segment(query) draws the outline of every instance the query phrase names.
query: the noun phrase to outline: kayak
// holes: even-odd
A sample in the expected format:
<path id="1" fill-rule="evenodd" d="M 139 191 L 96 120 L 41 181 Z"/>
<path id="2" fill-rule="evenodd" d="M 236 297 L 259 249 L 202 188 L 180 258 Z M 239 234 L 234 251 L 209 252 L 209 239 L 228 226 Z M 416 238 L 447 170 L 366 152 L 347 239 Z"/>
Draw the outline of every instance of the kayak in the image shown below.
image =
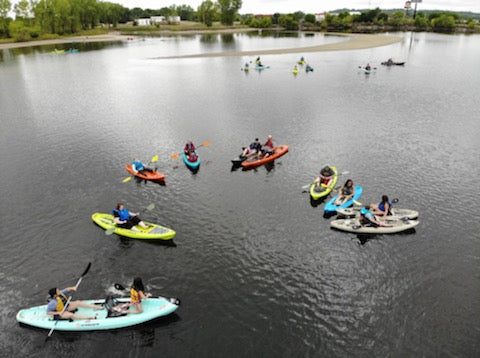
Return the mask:
<path id="1" fill-rule="evenodd" d="M 334 172 L 333 180 L 332 180 L 328 186 L 327 186 L 323 184 L 319 187 L 316 186 L 315 183 L 310 186 L 310 193 L 311 197 L 315 200 L 317 200 L 328 195 L 334 188 L 337 182 L 338 177 L 338 173 L 336 167 L 332 166 L 331 167 L 331 168 Z"/>
<path id="2" fill-rule="evenodd" d="M 405 218 L 410 219 L 415 219 L 419 217 L 418 211 L 407 209 L 397 208 L 393 208 L 389 211 L 391 211 L 392 215 L 388 215 L 387 218 L 388 220 Z M 340 208 L 337 210 L 337 214 L 347 216 L 353 216 L 357 217 L 360 216 L 360 211 L 361 207 L 353 207 L 349 208 Z"/>
<path id="3" fill-rule="evenodd" d="M 59 50 L 55 49 L 54 51 L 51 51 L 51 54 L 61 54 L 65 53 L 65 50 Z"/>
<path id="4" fill-rule="evenodd" d="M 381 227 L 362 226 L 360 223 L 359 218 L 355 218 L 351 219 L 343 219 L 333 220 L 330 224 L 331 227 L 338 230 L 355 233 L 362 234 L 388 234 L 397 233 L 411 229 L 416 227 L 420 222 L 416 220 L 404 220 L 398 219 L 388 220 L 384 221 L 388 224 L 393 225 L 390 227 Z"/>
<path id="5" fill-rule="evenodd" d="M 200 164 L 200 156 L 199 158 L 198 153 L 195 149 L 195 153 L 197 156 L 197 160 L 194 162 L 190 161 L 188 156 L 186 155 L 184 151 L 182 151 L 182 155 L 184 163 L 190 168 L 193 169 L 198 169 L 198 168 Z"/>
<path id="6" fill-rule="evenodd" d="M 385 61 L 387 62 L 381 62 L 382 65 L 391 66 L 395 65 L 402 66 L 406 63 L 404 62 L 391 62 Z"/>
<path id="7" fill-rule="evenodd" d="M 366 74 L 369 74 L 374 70 L 372 69 L 369 70 L 363 67 L 360 67 L 360 70 L 364 71 Z"/>
<path id="8" fill-rule="evenodd" d="M 260 65 L 256 65 L 255 68 L 255 70 L 259 70 L 259 71 L 261 70 L 270 68 L 270 66 Z"/>
<path id="9" fill-rule="evenodd" d="M 281 145 L 273 148 L 274 153 L 270 155 L 267 157 L 257 155 L 253 155 L 253 156 L 242 161 L 241 165 L 245 168 L 249 168 L 259 166 L 265 164 L 274 160 L 282 156 L 288 152 L 288 146 L 286 145 Z"/>
<path id="10" fill-rule="evenodd" d="M 144 171 L 145 175 L 139 172 L 136 173 L 134 172 L 131 164 L 127 164 L 129 165 L 126 165 L 126 170 L 131 174 L 137 177 L 145 180 L 156 181 L 163 181 L 165 180 L 165 176 L 164 174 L 157 171 L 152 172 L 146 171 Z"/>
<path id="11" fill-rule="evenodd" d="M 327 213 L 334 213 L 340 208 L 347 208 L 353 205 L 353 201 L 355 201 L 359 199 L 362 193 L 362 187 L 360 186 L 355 186 L 355 193 L 353 197 L 351 199 L 340 205 L 334 205 L 334 203 L 338 196 L 333 197 L 329 202 L 325 204 L 324 212 Z"/>
<path id="12" fill-rule="evenodd" d="M 147 298 L 142 301 L 143 313 L 116 316 L 111 314 L 106 308 L 101 310 L 95 310 L 91 308 L 78 307 L 76 314 L 80 315 L 91 316 L 98 314 L 97 319 L 85 320 L 53 320 L 51 316 L 46 314 L 47 305 L 38 306 L 21 310 L 17 313 L 16 318 L 19 323 L 43 329 L 50 329 L 54 328 L 58 331 L 84 331 L 107 330 L 123 328 L 138 325 L 173 313 L 178 307 L 180 303 L 178 299 L 172 298 L 159 297 L 157 298 Z M 85 300 L 84 302 L 97 305 L 103 305 L 106 299 L 97 299 L 95 300 Z M 126 303 L 131 301 L 128 297 L 114 299 L 120 303 Z"/>
<path id="13" fill-rule="evenodd" d="M 174 230 L 152 223 L 143 221 L 143 222 L 151 227 L 145 229 L 137 225 L 136 227 L 139 231 L 134 231 L 130 229 L 120 228 L 122 227 L 116 227 L 113 221 L 114 216 L 109 214 L 103 213 L 94 213 L 92 216 L 92 220 L 98 225 L 104 229 L 107 230 L 115 227 L 114 233 L 118 235 L 135 239 L 156 239 L 167 240 L 171 239 L 175 236 L 176 232 Z"/>
<path id="14" fill-rule="evenodd" d="M 304 65 L 305 63 L 304 59 L 303 61 L 301 60 L 297 62 L 299 65 Z"/>

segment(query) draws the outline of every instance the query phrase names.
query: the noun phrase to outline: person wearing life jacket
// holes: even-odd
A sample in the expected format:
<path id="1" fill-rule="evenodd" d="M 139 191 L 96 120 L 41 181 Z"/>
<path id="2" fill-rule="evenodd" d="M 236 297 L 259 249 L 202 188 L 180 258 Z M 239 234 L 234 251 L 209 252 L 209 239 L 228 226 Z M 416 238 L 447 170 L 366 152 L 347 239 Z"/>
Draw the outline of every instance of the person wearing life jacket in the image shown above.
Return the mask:
<path id="1" fill-rule="evenodd" d="M 343 186 L 339 189 L 339 193 L 337 198 L 334 203 L 334 205 L 340 205 L 346 202 L 352 198 L 354 198 L 353 197 L 355 193 L 355 188 L 351 179 L 348 179 Z"/>
<path id="2" fill-rule="evenodd" d="M 382 195 L 382 198 L 379 204 L 370 204 L 373 213 L 380 218 L 386 219 L 387 215 L 392 215 L 391 209 L 393 204 L 392 203 L 389 199 L 387 195 Z"/>
<path id="3" fill-rule="evenodd" d="M 184 148 L 184 152 L 190 162 L 195 162 L 197 159 L 197 154 L 195 153 L 196 147 L 193 143 L 192 141 L 188 141 L 185 146 Z"/>
<path id="4" fill-rule="evenodd" d="M 139 217 L 139 213 L 135 213 L 131 212 L 124 208 L 123 203 L 117 203 L 116 208 L 112 211 L 114 218 L 114 222 L 117 227 L 128 229 L 139 232 L 140 230 L 134 226 L 138 225 L 145 229 L 150 227 L 142 221 Z"/>
<path id="5" fill-rule="evenodd" d="M 251 143 L 248 147 L 245 148 L 242 154 L 243 157 L 247 156 L 248 157 L 261 153 L 262 147 L 261 143 L 260 143 L 258 138 L 255 138 L 255 141 Z"/>
<path id="6" fill-rule="evenodd" d="M 54 320 L 67 319 L 84 319 L 82 320 L 91 319 L 96 319 L 97 315 L 91 316 L 86 316 L 80 315 L 73 313 L 78 307 L 91 308 L 94 310 L 102 310 L 103 307 L 87 303 L 79 300 L 73 301 L 68 302 L 67 292 L 77 291 L 76 287 L 68 287 L 62 290 L 55 287 L 48 291 L 49 297 L 49 302 L 47 305 L 47 314 L 53 317 Z"/>
<path id="7" fill-rule="evenodd" d="M 335 173 L 328 165 L 321 169 L 321 170 L 318 177 L 316 178 L 314 182 L 315 186 L 315 190 L 316 188 L 318 192 L 319 190 L 317 189 L 323 189 L 319 191 L 323 191 L 324 189 L 325 188 L 329 186 L 333 179 Z"/>
<path id="8" fill-rule="evenodd" d="M 365 205 L 367 206 L 362 207 L 360 211 L 360 217 L 359 221 L 362 226 L 375 227 L 381 226 L 384 227 L 391 227 L 392 225 L 379 221 L 372 211 L 369 210 L 371 209 L 370 205 Z"/>
<path id="9" fill-rule="evenodd" d="M 132 166 L 132 170 L 136 173 L 141 173 L 142 175 L 146 175 L 145 171 L 154 172 L 156 169 L 155 170 L 147 167 L 142 162 L 137 159 L 139 158 L 133 158 L 133 160 L 131 164 Z"/>

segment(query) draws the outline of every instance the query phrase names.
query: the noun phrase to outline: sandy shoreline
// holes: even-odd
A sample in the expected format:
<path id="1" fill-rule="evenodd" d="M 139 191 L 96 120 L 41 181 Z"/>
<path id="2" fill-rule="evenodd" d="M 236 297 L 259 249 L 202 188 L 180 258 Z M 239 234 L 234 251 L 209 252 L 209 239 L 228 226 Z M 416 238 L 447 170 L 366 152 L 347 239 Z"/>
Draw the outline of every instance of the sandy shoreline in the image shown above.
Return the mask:
<path id="1" fill-rule="evenodd" d="M 212 57 L 241 56 L 268 55 L 277 54 L 300 53 L 328 51 L 338 51 L 364 49 L 389 45 L 395 43 L 402 41 L 402 39 L 398 37 L 374 34 L 356 34 L 334 33 L 325 33 L 331 35 L 348 37 L 348 40 L 336 43 L 325 44 L 314 46 L 293 48 L 281 49 L 261 50 L 234 52 L 224 52 L 167 57 L 155 57 L 158 58 L 189 58 Z M 85 36 L 81 36 L 58 39 L 35 41 L 0 44 L 0 50 L 18 48 L 60 44 L 94 42 L 102 42 L 121 41 L 137 36 L 125 35 L 121 35 L 118 33 L 110 33 L 105 35 Z M 230 30 L 210 31 L 195 31 L 163 32 L 167 35 L 176 34 L 215 33 L 229 33 L 251 31 L 250 29 L 241 31 L 237 29 Z"/>

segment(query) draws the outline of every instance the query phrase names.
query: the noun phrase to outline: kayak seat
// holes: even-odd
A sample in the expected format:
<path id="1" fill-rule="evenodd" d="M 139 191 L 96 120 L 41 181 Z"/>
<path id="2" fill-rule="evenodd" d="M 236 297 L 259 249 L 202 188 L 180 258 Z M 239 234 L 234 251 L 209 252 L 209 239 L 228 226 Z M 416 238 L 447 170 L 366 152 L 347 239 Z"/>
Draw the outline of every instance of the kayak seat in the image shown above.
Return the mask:
<path id="1" fill-rule="evenodd" d="M 109 295 L 105 298 L 105 301 L 104 305 L 107 310 L 107 318 L 112 318 L 119 317 L 127 315 L 126 313 L 116 310 L 115 307 L 120 305 L 121 304 L 110 295 Z"/>

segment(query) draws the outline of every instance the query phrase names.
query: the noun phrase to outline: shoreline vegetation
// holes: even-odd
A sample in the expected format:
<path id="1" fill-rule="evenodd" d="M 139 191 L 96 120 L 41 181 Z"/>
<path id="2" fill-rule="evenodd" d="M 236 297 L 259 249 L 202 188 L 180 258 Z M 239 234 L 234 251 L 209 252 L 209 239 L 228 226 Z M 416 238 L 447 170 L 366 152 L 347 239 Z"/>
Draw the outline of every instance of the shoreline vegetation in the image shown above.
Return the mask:
<path id="1" fill-rule="evenodd" d="M 377 35 L 386 32 L 420 31 L 450 33 L 480 33 L 480 14 L 469 12 L 461 12 L 424 10 L 419 12 L 399 9 L 373 9 L 357 10 L 339 9 L 334 11 L 314 14 L 306 14 L 300 11 L 287 14 L 274 13 L 270 15 L 254 14 L 239 14 L 243 0 L 206 0 L 195 10 L 187 5 L 173 5 L 159 9 L 126 8 L 119 4 L 97 0 L 89 0 L 89 7 L 83 7 L 75 0 L 63 0 L 59 2 L 44 0 L 32 1 L 20 0 L 12 7 L 12 0 L 0 0 L 0 50 L 4 49 L 67 43 L 111 41 L 123 40 L 129 37 L 142 36 L 165 36 L 171 34 L 187 34 L 220 33 L 251 31 L 290 31 L 336 33 L 347 34 L 351 39 L 339 47 L 322 46 L 322 50 L 330 49 L 363 48 L 375 46 L 377 42 L 383 43 L 388 36 Z M 362 37 L 355 34 L 377 34 L 375 37 Z M 13 7 L 15 18 L 8 16 Z"/>

